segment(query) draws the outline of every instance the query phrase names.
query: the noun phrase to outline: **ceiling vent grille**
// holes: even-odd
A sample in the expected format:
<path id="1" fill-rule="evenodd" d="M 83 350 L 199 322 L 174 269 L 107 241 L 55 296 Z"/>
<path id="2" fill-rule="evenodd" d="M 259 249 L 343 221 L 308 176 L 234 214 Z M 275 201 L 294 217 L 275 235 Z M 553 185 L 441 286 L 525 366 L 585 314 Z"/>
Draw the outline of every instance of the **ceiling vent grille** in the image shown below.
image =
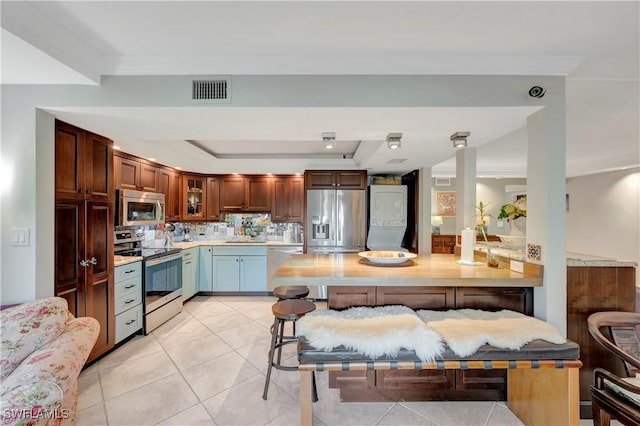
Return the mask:
<path id="1" fill-rule="evenodd" d="M 203 101 L 207 102 L 216 101 L 230 101 L 229 96 L 229 88 L 227 80 L 192 80 L 192 99 L 195 101 Z"/>
<path id="2" fill-rule="evenodd" d="M 435 186 L 450 186 L 451 184 L 451 179 L 449 178 L 435 178 Z"/>

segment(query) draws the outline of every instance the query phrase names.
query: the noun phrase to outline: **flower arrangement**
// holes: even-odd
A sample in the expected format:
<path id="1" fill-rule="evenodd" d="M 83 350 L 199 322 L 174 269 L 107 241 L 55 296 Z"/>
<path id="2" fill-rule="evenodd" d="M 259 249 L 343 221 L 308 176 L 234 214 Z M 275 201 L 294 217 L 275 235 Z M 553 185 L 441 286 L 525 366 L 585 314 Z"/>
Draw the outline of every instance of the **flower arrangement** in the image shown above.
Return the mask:
<path id="1" fill-rule="evenodd" d="M 518 218 L 527 216 L 526 207 L 527 209 L 527 203 L 526 196 L 520 198 L 513 203 L 509 204 L 504 204 L 501 209 L 497 219 L 502 219 L 513 220 Z"/>
<path id="2" fill-rule="evenodd" d="M 481 232 L 487 248 L 487 262 L 490 267 L 498 267 L 498 260 L 493 255 L 491 250 L 491 246 L 489 242 L 486 234 L 488 218 L 492 215 L 485 213 L 485 210 L 488 204 L 480 201 L 476 208 L 478 211 L 477 220 L 477 224 L 474 229 Z"/>

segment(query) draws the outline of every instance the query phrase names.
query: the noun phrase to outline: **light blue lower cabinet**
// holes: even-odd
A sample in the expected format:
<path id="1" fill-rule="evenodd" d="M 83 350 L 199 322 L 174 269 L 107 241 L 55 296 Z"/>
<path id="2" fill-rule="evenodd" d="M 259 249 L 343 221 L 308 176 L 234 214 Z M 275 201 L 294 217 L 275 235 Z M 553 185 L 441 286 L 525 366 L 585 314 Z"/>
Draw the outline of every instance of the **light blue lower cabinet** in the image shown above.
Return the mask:
<path id="1" fill-rule="evenodd" d="M 212 258 L 213 246 L 199 246 L 198 263 L 198 272 L 197 277 L 198 287 L 198 291 L 213 291 L 213 271 Z"/>
<path id="2" fill-rule="evenodd" d="M 214 247 L 212 258 L 213 291 L 224 292 L 252 292 L 267 291 L 267 266 L 266 247 L 238 246 L 233 247 Z"/>
<path id="3" fill-rule="evenodd" d="M 182 270 L 182 294 L 185 301 L 195 295 L 199 290 L 198 276 L 199 254 L 199 248 L 193 248 L 189 249 L 182 250 L 183 261 Z"/>

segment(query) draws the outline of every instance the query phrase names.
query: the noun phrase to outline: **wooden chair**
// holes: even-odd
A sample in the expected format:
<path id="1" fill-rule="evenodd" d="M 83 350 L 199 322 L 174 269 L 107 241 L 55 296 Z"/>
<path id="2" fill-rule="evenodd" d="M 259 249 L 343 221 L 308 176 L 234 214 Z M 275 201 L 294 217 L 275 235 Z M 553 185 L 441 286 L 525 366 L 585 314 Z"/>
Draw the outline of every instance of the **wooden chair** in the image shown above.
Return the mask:
<path id="1" fill-rule="evenodd" d="M 640 385 L 632 383 L 602 368 L 595 368 L 594 373 L 594 380 L 591 388 L 593 417 L 594 425 L 601 426 L 608 426 L 613 418 L 626 425 L 640 426 L 640 397 Z M 625 369 L 628 377 L 634 376 L 640 380 L 640 356 L 635 333 L 635 327 L 640 324 L 640 313 L 611 311 L 594 313 L 588 317 L 588 329 L 595 341 L 625 362 Z M 609 327 L 613 338 L 606 337 L 603 331 L 603 327 Z M 614 337 L 626 332 L 626 338 L 620 339 L 616 342 Z M 625 391 L 636 395 L 629 395 Z"/>

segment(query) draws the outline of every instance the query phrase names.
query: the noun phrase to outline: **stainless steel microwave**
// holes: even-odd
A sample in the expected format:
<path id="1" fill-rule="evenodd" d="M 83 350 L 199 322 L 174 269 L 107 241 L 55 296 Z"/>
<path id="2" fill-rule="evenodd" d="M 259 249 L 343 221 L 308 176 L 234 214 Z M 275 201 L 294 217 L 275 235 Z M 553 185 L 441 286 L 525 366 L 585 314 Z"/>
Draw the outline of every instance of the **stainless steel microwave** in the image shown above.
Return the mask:
<path id="1" fill-rule="evenodd" d="M 165 195 L 160 193 L 145 192 L 132 190 L 116 190 L 116 211 L 115 226 L 155 225 L 165 222 Z"/>

